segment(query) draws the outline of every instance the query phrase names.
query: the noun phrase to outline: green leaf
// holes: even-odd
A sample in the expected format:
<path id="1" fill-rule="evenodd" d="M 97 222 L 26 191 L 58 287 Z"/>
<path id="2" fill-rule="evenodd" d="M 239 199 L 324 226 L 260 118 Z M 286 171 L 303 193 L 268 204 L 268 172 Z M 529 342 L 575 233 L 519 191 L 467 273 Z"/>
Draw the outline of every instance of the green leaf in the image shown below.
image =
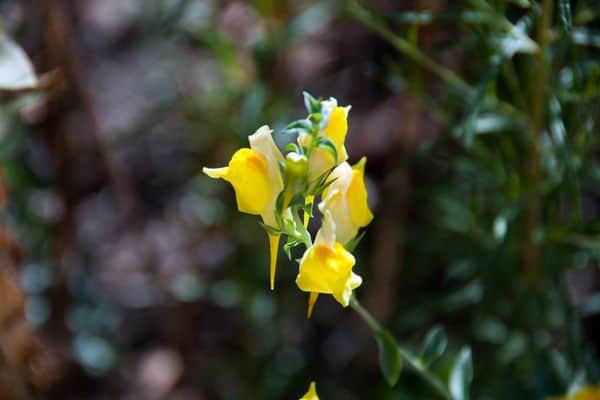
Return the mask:
<path id="1" fill-rule="evenodd" d="M 304 90 L 303 94 L 305 106 L 309 114 L 321 113 L 321 103 L 316 99 L 309 93 L 305 91 Z"/>
<path id="2" fill-rule="evenodd" d="M 31 62 L 23 50 L 11 39 L 3 33 L 0 33 L 0 89 L 7 90 L 16 90 L 32 88 L 38 84 L 38 80 L 36 76 Z"/>
<path id="3" fill-rule="evenodd" d="M 291 249 L 301 244 L 300 242 L 290 237 L 288 237 L 286 242 L 283 247 L 283 249 L 289 260 L 292 260 Z"/>
<path id="4" fill-rule="evenodd" d="M 367 232 L 363 230 L 363 231 L 352 239 L 347 243 L 344 246 L 345 249 L 350 252 L 353 252 L 356 248 L 366 233 Z"/>
<path id="5" fill-rule="evenodd" d="M 453 399 L 454 400 L 469 400 L 469 386 L 473 377 L 473 368 L 471 355 L 471 351 L 469 347 L 463 347 L 463 348 L 455 359 L 449 378 L 448 386 Z"/>
<path id="6" fill-rule="evenodd" d="M 304 153 L 303 148 L 299 146 L 295 143 L 289 143 L 285 145 L 284 150 L 287 152 L 293 152 L 298 154 L 302 154 Z"/>
<path id="7" fill-rule="evenodd" d="M 332 172 L 333 168 L 330 168 L 310 183 L 308 189 L 307 188 L 308 193 L 315 196 L 321 193 L 322 191 L 323 190 L 319 191 L 320 188 L 327 183 L 327 179 L 328 179 L 330 173 Z M 330 182 L 333 181 L 332 179 Z"/>
<path id="8" fill-rule="evenodd" d="M 331 154 L 335 162 L 337 163 L 338 157 L 337 150 L 335 146 L 332 141 L 325 137 L 318 137 L 317 140 L 317 147 L 325 150 Z"/>
<path id="9" fill-rule="evenodd" d="M 376 334 L 375 340 L 376 338 L 379 354 L 379 363 L 381 370 L 388 385 L 393 386 L 397 383 L 402 369 L 402 359 L 401 354 L 395 341 L 389 332 L 385 330 L 382 330 Z"/>
<path id="10" fill-rule="evenodd" d="M 428 333 L 425 338 L 421 352 L 420 357 L 422 363 L 426 366 L 430 365 L 442 355 L 446 349 L 448 340 L 445 332 L 443 328 L 439 326 L 434 326 Z"/>
<path id="11" fill-rule="evenodd" d="M 309 115 L 309 120 L 313 122 L 314 123 L 318 123 L 322 121 L 323 117 L 324 116 L 320 113 L 314 113 Z"/>
<path id="12" fill-rule="evenodd" d="M 584 27 L 572 30 L 571 37 L 574 43 L 578 45 L 585 46 L 589 46 L 593 47 L 600 48 L 600 33 L 597 32 Z"/>
<path id="13" fill-rule="evenodd" d="M 293 122 L 288 125 L 283 129 L 282 133 L 292 134 L 293 133 L 298 133 L 302 131 L 308 132 L 312 131 L 313 125 L 313 123 L 307 119 L 300 119 L 302 120 L 297 120 Z"/>
<path id="14" fill-rule="evenodd" d="M 571 6 L 570 1 L 571 0 L 560 0 L 559 5 L 559 11 L 560 17 L 563 27 L 567 32 L 571 30 L 572 26 Z"/>

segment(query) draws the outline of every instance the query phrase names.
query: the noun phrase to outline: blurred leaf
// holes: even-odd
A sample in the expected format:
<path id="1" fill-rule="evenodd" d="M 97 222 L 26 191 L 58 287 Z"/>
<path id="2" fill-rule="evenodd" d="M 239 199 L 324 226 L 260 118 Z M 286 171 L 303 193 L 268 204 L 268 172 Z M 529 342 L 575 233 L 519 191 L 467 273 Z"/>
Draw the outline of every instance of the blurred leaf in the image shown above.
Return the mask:
<path id="1" fill-rule="evenodd" d="M 570 31 L 572 27 L 572 22 L 571 9 L 570 0 L 560 0 L 559 5 L 559 11 L 560 17 L 563 27 L 566 31 Z"/>
<path id="2" fill-rule="evenodd" d="M 568 384 L 571 380 L 573 375 L 573 371 L 572 367 L 567 360 L 564 355 L 554 348 L 550 353 L 550 359 L 551 365 L 561 380 L 564 385 Z"/>
<path id="3" fill-rule="evenodd" d="M 5 33 L 0 33 L 0 89 L 9 90 L 17 90 L 31 88 L 36 86 L 38 81 L 31 62 L 23 50 L 10 38 Z"/>
<path id="4" fill-rule="evenodd" d="M 510 0 L 510 2 L 516 5 L 524 8 L 528 8 L 531 7 L 531 2 L 528 0 Z"/>
<path id="5" fill-rule="evenodd" d="M 504 344 L 498 351 L 498 358 L 499 362 L 506 365 L 510 363 L 528 350 L 527 345 L 527 340 L 524 334 L 520 332 L 513 332 L 508 339 Z"/>
<path id="6" fill-rule="evenodd" d="M 447 341 L 447 336 L 442 326 L 436 326 L 431 329 L 428 333 L 424 341 L 420 356 L 422 363 L 426 366 L 430 365 L 442 355 L 446 349 L 448 340 Z"/>
<path id="7" fill-rule="evenodd" d="M 582 317 L 588 317 L 596 315 L 600 315 L 600 292 L 595 294 L 591 295 L 583 300 L 579 307 L 579 311 Z"/>
<path id="8" fill-rule="evenodd" d="M 586 28 L 579 28 L 571 31 L 571 36 L 574 43 L 580 45 L 584 46 L 588 46 L 600 48 L 600 33 L 598 32 L 592 31 Z"/>
<path id="9" fill-rule="evenodd" d="M 385 330 L 382 330 L 376 334 L 375 340 L 376 339 L 379 352 L 379 363 L 381 370 L 388 385 L 393 386 L 397 383 L 402 369 L 402 358 L 396 342 L 389 332 Z"/>
<path id="10" fill-rule="evenodd" d="M 469 386 L 473 377 L 473 368 L 470 348 L 464 347 L 460 352 L 456 358 L 449 377 L 449 388 L 454 400 L 469 400 Z"/>
<path id="11" fill-rule="evenodd" d="M 304 37 L 313 33 L 330 21 L 335 11 L 334 7 L 337 2 L 319 2 L 315 5 L 308 8 L 292 20 L 290 22 L 286 27 L 285 35 L 288 40 L 291 40 Z"/>

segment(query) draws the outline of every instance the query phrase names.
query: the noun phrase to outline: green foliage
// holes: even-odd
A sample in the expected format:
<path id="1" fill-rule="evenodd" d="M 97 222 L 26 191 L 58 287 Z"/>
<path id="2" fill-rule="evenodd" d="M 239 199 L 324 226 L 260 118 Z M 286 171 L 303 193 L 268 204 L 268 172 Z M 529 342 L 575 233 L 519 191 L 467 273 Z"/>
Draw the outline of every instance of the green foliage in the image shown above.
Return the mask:
<path id="1" fill-rule="evenodd" d="M 473 366 L 471 356 L 471 351 L 468 347 L 461 350 L 455 359 L 449 378 L 449 390 L 453 397 L 453 400 L 467 400 L 470 398 L 469 393 L 469 386 L 473 378 Z"/>
<path id="2" fill-rule="evenodd" d="M 553 0 L 546 39 L 539 34 L 545 2 L 532 0 L 478 0 L 438 2 L 440 8 L 424 9 L 416 2 L 388 2 L 385 8 L 369 1 L 316 1 L 306 8 L 302 2 L 150 1 L 127 16 L 113 9 L 107 17 L 114 27 L 131 17 L 126 29 L 98 35 L 107 24 L 92 25 L 97 11 L 77 15 L 72 29 L 84 87 L 94 92 L 96 75 L 117 60 L 118 67 L 99 80 L 104 87 L 91 99 L 102 127 L 114 121 L 100 111 L 110 103 L 131 121 L 103 134 L 107 146 L 100 151 L 89 134 L 91 124 L 80 109 L 50 103 L 71 77 L 41 97 L 19 96 L 18 91 L 38 87 L 29 61 L 13 41 L 3 34 L 0 59 L 0 85 L 17 93 L 3 93 L 0 126 L 2 172 L 11 196 L 4 221 L 22 245 L 25 258 L 19 277 L 26 285 L 28 313 L 42 332 L 50 332 L 61 352 L 71 348 L 74 360 L 93 373 L 85 385 L 107 391 L 93 397 L 115 397 L 123 391 L 123 372 L 157 346 L 183 353 L 185 371 L 177 387 L 198 397 L 288 399 L 305 390 L 307 376 L 318 381 L 321 398 L 326 399 L 495 399 L 546 399 L 600 379 L 597 345 L 598 296 L 586 292 L 600 260 L 598 201 L 600 193 L 600 102 L 600 14 L 596 0 Z M 380 306 L 391 335 L 377 337 L 385 380 L 378 381 L 361 354 L 375 350 L 375 342 L 356 339 L 356 322 L 321 299 L 323 312 L 305 323 L 305 299 L 290 286 L 278 285 L 277 298 L 264 291 L 265 233 L 284 234 L 284 250 L 293 258 L 306 235 L 302 222 L 293 216 L 261 229 L 251 218 L 235 213 L 230 190 L 199 176 L 202 165 L 219 165 L 262 122 L 272 123 L 284 149 L 305 155 L 310 149 L 291 142 L 296 134 L 314 134 L 325 117 L 317 95 L 331 94 L 353 105 L 348 149 L 352 160 L 363 147 L 369 151 L 367 175 L 375 207 L 373 223 L 357 250 L 357 266 L 366 283 L 356 295 Z M 30 9 L 7 17 L 10 35 L 29 50 L 39 73 L 53 72 L 40 49 L 45 48 L 45 20 L 26 21 L 14 30 L 14 16 L 38 14 Z M 122 161 L 141 210 L 131 220 L 116 206 L 119 197 L 102 156 Z M 308 60 L 324 62 L 300 78 L 288 70 Z M 327 173 L 312 182 L 301 182 L 317 197 L 325 190 Z M 297 213 L 313 211 L 298 197 L 291 199 Z M 312 91 L 304 94 L 306 110 L 295 109 L 301 87 Z M 44 284 L 35 284 L 40 269 L 53 276 Z M 278 273 L 291 278 L 291 268 L 280 264 Z M 87 398 L 81 393 L 61 393 L 60 398 Z M 124 90 L 143 103 L 117 97 Z M 80 13 L 89 6 L 82 4 L 65 15 Z M 111 363 L 96 356 L 106 350 Z M 63 103 L 81 104 L 80 96 Z M 102 235 L 86 245 L 94 232 Z M 146 243 L 157 235 L 159 245 Z"/>
<path id="3" fill-rule="evenodd" d="M 377 343 L 379 358 L 379 364 L 384 377 L 389 386 L 395 386 L 401 374 L 402 366 L 402 357 L 399 349 L 394 339 L 387 330 L 382 330 L 374 334 Z"/>
<path id="4" fill-rule="evenodd" d="M 437 326 L 433 328 L 428 332 L 423 344 L 419 358 L 423 365 L 428 366 L 442 356 L 446 349 L 448 340 L 445 332 L 442 327 Z"/>

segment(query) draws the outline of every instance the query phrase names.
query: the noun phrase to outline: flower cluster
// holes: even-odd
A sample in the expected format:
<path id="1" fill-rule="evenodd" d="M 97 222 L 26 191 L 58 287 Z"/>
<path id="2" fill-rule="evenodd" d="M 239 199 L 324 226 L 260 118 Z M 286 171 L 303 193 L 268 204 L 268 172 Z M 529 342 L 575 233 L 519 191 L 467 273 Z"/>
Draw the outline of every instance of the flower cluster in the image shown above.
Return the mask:
<path id="1" fill-rule="evenodd" d="M 267 126 L 260 127 L 249 139 L 249 148 L 242 148 L 235 152 L 225 168 L 204 168 L 203 172 L 213 178 L 220 178 L 229 182 L 234 188 L 238 209 L 243 212 L 261 216 L 263 226 L 268 234 L 270 246 L 270 287 L 274 290 L 277 259 L 281 237 L 285 238 L 284 251 L 291 260 L 293 248 L 301 246 L 306 248 L 300 260 L 296 283 L 299 289 L 310 294 L 308 310 L 309 317 L 319 294 L 330 294 L 344 307 L 348 305 L 353 290 L 361 285 L 362 279 L 352 271 L 356 261 L 351 252 L 360 238 L 359 229 L 369 224 L 373 217 L 367 203 L 367 192 L 364 179 L 365 157 L 352 167 L 347 161 L 348 155 L 344 144 L 348 129 L 348 114 L 351 108 L 339 106 L 336 99 L 318 100 L 305 92 L 304 97 L 308 114 L 307 118 L 295 121 L 287 126 L 283 133 L 296 134 L 296 140 L 286 145 L 284 154 L 279 150 L 272 136 L 272 130 Z M 318 209 L 321 216 L 321 226 L 314 239 L 308 230 L 308 224 L 313 215 L 313 204 L 319 198 Z"/>

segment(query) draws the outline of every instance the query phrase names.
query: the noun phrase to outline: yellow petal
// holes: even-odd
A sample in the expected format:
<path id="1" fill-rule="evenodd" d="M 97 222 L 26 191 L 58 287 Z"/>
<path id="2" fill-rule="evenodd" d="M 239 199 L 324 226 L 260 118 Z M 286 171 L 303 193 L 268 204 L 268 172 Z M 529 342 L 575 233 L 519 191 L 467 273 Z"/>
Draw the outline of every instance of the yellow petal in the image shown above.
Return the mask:
<path id="1" fill-rule="evenodd" d="M 334 298 L 341 304 L 346 308 L 349 304 L 352 293 L 352 291 L 358 287 L 362 284 L 362 278 L 358 275 L 351 272 L 350 278 L 338 283 L 333 294 Z"/>
<path id="2" fill-rule="evenodd" d="M 307 228 L 310 220 L 311 214 L 310 212 L 304 211 L 303 218 L 303 223 L 305 228 Z M 312 205 L 314 201 L 315 196 L 311 195 L 305 197 L 305 205 L 308 206 L 310 205 L 312 210 Z"/>
<path id="3" fill-rule="evenodd" d="M 326 150 L 322 148 L 314 148 L 310 156 L 309 161 L 309 180 L 312 181 L 320 177 L 322 174 L 336 166 L 335 161 L 331 153 Z"/>
<path id="4" fill-rule="evenodd" d="M 298 400 L 319 400 L 318 393 L 317 395 L 316 388 L 316 384 L 313 380 L 310 385 L 308 390 L 306 394 L 301 398 Z"/>
<path id="5" fill-rule="evenodd" d="M 570 396 L 570 400 L 600 400 L 600 388 L 591 386 L 586 386 L 582 388 L 571 397 Z"/>
<path id="6" fill-rule="evenodd" d="M 297 285 L 302 291 L 328 294 L 332 294 L 344 307 L 348 305 L 344 295 L 350 285 L 352 274 L 352 268 L 355 263 L 353 255 L 344 249 L 340 243 L 336 243 L 332 248 L 320 244 L 316 244 L 307 249 L 301 261 L 299 273 L 296 280 Z"/>
<path id="7" fill-rule="evenodd" d="M 276 271 L 278 251 L 278 247 L 280 236 L 276 235 L 268 234 L 269 239 L 270 255 L 270 290 L 274 290 L 275 277 Z"/>
<path id="8" fill-rule="evenodd" d="M 310 318 L 312 314 L 314 307 L 319 295 L 318 293 L 311 292 L 309 295 L 307 317 Z"/>
<path id="9" fill-rule="evenodd" d="M 347 114 L 349 109 L 337 106 L 332 111 L 329 117 L 329 120 L 324 130 L 324 135 L 332 141 L 336 148 L 338 156 L 338 162 L 346 159 L 347 155 L 344 144 L 348 130 Z"/>
<path id="10" fill-rule="evenodd" d="M 202 170 L 204 174 L 205 174 L 212 178 L 218 179 L 222 178 L 226 175 L 228 171 L 228 167 L 214 168 L 210 168 L 204 167 Z"/>
<path id="11" fill-rule="evenodd" d="M 327 211 L 331 212 L 336 226 L 336 239 L 342 243 L 347 243 L 355 237 L 359 229 L 367 225 L 372 220 L 373 216 L 368 206 L 367 199 L 368 196 L 364 179 L 364 172 L 365 158 L 364 158 L 352 168 L 347 162 L 343 162 L 332 171 L 330 178 L 334 181 L 323 193 L 319 208 L 322 212 Z"/>
<path id="12" fill-rule="evenodd" d="M 233 155 L 226 173 L 221 177 L 231 183 L 234 189 L 239 210 L 251 214 L 259 214 L 263 213 L 272 196 L 272 185 L 269 179 L 266 162 L 262 156 L 253 150 L 246 148 L 242 148 Z"/>
<path id="13" fill-rule="evenodd" d="M 373 215 L 368 206 L 367 200 L 368 196 L 364 179 L 364 167 L 366 159 L 364 156 L 353 168 L 353 174 L 351 183 L 346 194 L 349 209 L 351 217 L 355 225 L 359 227 L 363 227 L 369 224 L 373 218 Z"/>

